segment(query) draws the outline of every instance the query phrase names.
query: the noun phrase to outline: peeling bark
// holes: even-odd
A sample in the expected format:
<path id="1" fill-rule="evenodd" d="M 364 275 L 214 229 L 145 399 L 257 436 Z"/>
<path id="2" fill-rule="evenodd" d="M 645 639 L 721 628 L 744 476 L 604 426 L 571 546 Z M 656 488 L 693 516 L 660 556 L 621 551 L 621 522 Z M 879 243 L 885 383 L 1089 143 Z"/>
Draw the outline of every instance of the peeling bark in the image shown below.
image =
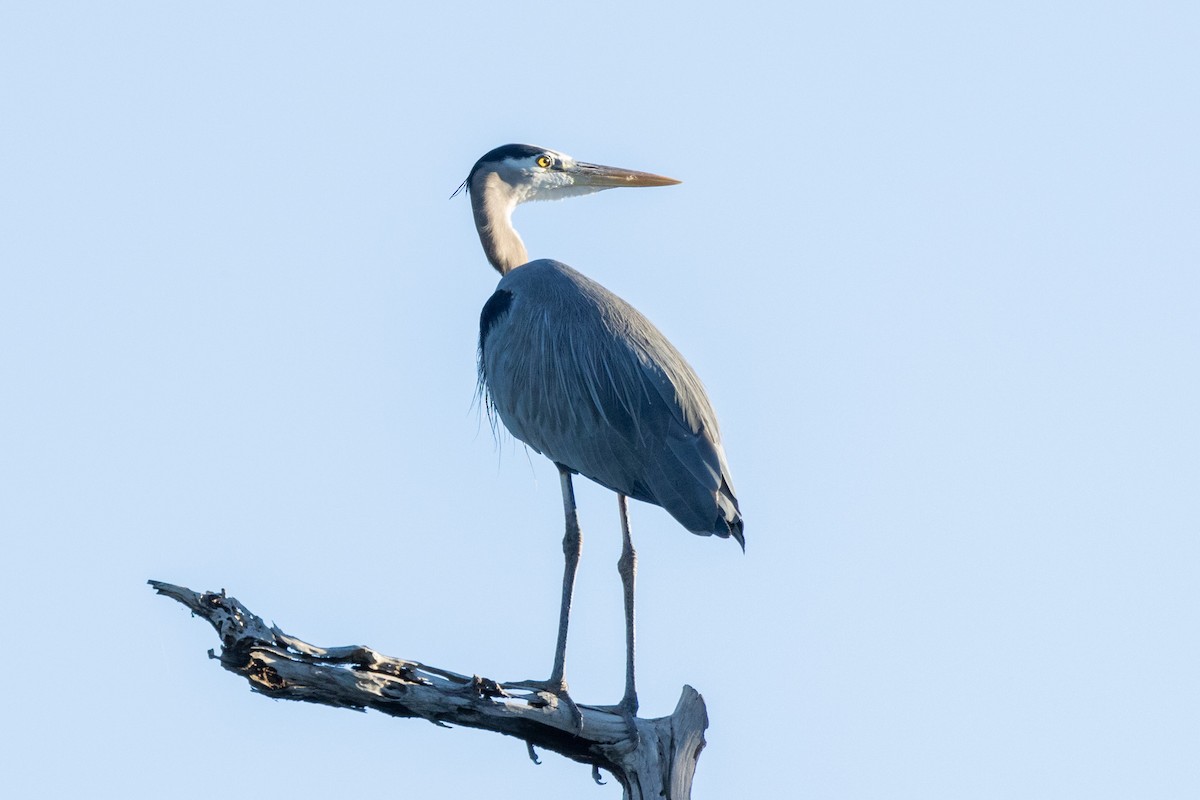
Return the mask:
<path id="1" fill-rule="evenodd" d="M 150 584 L 158 593 L 176 600 L 212 624 L 221 640 L 221 653 L 208 652 L 228 670 L 246 678 L 254 691 L 279 699 L 297 700 L 356 710 L 373 709 L 392 716 L 422 718 L 440 726 L 456 725 L 492 731 L 525 740 L 536 762 L 535 748 L 552 751 L 581 763 L 610 772 L 622 784 L 626 800 L 687 800 L 708 722 L 704 700 L 692 687 L 685 685 L 675 711 L 668 717 L 628 720 L 610 709 L 579 704 L 577 713 L 550 692 L 476 676 L 468 676 L 412 661 L 386 656 L 364 646 L 316 647 L 269 625 L 223 591 L 198 593 L 186 588 L 151 580 Z"/>

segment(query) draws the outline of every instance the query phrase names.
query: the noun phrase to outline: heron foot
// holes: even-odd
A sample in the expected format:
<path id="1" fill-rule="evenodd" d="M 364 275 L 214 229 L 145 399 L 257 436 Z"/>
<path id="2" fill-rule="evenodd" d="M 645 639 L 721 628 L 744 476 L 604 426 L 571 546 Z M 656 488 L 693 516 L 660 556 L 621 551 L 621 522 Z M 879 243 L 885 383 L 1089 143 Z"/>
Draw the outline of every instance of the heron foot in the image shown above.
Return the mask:
<path id="1" fill-rule="evenodd" d="M 544 692 L 554 696 L 557 702 L 567 709 L 576 732 L 581 732 L 583 728 L 583 718 L 579 707 L 571 697 L 565 680 L 558 681 L 550 680 L 525 680 L 523 681 L 510 682 L 504 685 L 511 688 L 532 690 L 538 692 Z"/>
<path id="2" fill-rule="evenodd" d="M 637 717 L 638 703 L 636 695 L 623 697 L 617 705 L 601 706 L 585 705 L 586 708 L 602 712 L 620 715 L 624 721 L 630 738 L 635 748 L 640 746 L 640 733 L 637 723 Z"/>

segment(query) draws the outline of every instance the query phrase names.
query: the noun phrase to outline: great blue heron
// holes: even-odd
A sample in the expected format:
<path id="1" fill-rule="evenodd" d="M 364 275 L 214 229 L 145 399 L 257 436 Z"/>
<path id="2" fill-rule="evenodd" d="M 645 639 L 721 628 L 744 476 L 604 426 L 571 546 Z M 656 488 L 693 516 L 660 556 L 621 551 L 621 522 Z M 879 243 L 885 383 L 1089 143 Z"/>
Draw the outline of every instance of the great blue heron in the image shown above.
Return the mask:
<path id="1" fill-rule="evenodd" d="M 626 630 L 626 685 L 618 709 L 631 718 L 638 710 L 634 673 L 634 583 L 636 556 L 630 536 L 627 497 L 660 505 L 692 533 L 735 538 L 744 549 L 743 524 L 718 431 L 717 419 L 696 373 L 673 346 L 642 314 L 611 292 L 562 263 L 551 260 L 531 260 L 510 218 L 516 206 L 527 201 L 578 196 L 616 187 L 663 186 L 679 182 L 659 175 L 580 162 L 563 153 L 530 145 L 510 144 L 491 150 L 476 162 L 462 187 L 468 191 L 479 236 L 488 260 L 503 276 L 481 313 L 478 360 L 480 384 L 487 406 L 515 437 L 552 460 L 559 470 L 566 519 L 564 576 L 557 645 L 550 680 L 528 682 L 569 700 L 564 670 L 568 623 L 581 542 L 571 476 L 580 473 L 617 493 L 624 542 L 618 568 L 623 583 Z"/>

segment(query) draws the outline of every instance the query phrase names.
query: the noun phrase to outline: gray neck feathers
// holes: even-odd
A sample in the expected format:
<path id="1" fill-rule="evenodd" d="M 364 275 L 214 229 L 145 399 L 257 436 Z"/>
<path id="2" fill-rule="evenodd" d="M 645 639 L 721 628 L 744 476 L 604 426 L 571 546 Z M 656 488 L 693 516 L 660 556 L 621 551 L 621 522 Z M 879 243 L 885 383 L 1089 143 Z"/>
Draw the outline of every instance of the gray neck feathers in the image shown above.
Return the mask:
<path id="1" fill-rule="evenodd" d="M 528 261 L 527 251 L 519 235 L 512 224 L 511 217 L 519 199 L 511 186 L 504 181 L 494 172 L 481 171 L 472 179 L 469 193 L 475 222 L 482 246 L 490 263 L 503 275 Z"/>

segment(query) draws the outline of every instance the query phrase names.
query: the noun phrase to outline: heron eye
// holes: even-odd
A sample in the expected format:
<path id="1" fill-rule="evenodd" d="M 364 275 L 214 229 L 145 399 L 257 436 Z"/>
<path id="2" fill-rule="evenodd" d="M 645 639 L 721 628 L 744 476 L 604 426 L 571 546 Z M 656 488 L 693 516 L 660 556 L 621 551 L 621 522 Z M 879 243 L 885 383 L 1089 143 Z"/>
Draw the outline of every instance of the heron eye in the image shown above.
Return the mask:
<path id="1" fill-rule="evenodd" d="M 549 168 L 553 162 L 552 158 L 547 155 L 542 155 L 537 158 L 536 162 L 539 167 L 544 168 Z"/>

